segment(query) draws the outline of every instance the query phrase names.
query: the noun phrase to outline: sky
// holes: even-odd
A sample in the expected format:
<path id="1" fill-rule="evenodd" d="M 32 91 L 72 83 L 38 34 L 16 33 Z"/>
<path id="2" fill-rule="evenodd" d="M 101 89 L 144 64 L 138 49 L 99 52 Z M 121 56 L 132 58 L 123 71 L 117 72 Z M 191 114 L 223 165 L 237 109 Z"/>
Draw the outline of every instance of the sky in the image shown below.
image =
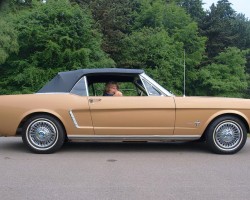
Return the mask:
<path id="1" fill-rule="evenodd" d="M 250 0 L 230 0 L 228 1 L 233 4 L 231 6 L 237 13 L 241 13 L 245 14 L 245 18 L 246 16 L 249 20 L 250 18 Z M 216 4 L 218 0 L 203 0 L 203 3 L 206 3 L 202 6 L 206 9 L 210 9 L 208 8 L 213 4 L 211 3 L 215 3 Z"/>

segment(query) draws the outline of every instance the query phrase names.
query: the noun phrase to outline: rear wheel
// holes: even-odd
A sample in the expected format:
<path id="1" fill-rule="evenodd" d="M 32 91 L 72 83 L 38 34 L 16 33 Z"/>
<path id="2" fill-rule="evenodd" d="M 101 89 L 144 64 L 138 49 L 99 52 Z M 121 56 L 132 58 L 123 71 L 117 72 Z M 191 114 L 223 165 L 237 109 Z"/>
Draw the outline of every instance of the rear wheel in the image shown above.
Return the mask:
<path id="1" fill-rule="evenodd" d="M 56 119 L 55 118 L 48 115 L 38 115 L 33 117 L 32 117 L 25 122 L 22 133 L 22 139 L 24 143 L 32 152 L 39 153 L 52 153 L 60 149 L 63 144 L 65 140 L 65 132 L 60 122 Z"/>
<path id="2" fill-rule="evenodd" d="M 246 127 L 242 121 L 236 117 L 232 116 L 224 116 L 217 119 L 211 123 L 206 132 L 206 141 L 211 150 L 216 153 L 221 154 L 232 154 L 237 152 L 240 151 L 245 144 L 247 137 L 247 131 Z"/>

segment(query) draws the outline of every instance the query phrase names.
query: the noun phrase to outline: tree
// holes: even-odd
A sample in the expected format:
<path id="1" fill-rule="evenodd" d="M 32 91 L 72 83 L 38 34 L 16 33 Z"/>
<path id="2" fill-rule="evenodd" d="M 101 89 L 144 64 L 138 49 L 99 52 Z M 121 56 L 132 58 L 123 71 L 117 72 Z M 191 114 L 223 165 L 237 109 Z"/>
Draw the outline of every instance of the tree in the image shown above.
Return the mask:
<path id="1" fill-rule="evenodd" d="M 182 72 L 177 76 L 180 80 L 175 82 L 173 86 L 169 86 L 175 90 L 179 93 L 182 89 L 181 90 L 183 79 L 180 77 L 183 76 L 183 56 L 184 50 L 186 53 L 187 81 L 188 86 L 187 91 L 188 94 L 192 94 L 194 89 L 194 84 L 193 83 L 197 78 L 197 70 L 202 59 L 204 54 L 206 38 L 199 36 L 198 27 L 197 23 L 193 21 L 183 8 L 180 7 L 173 3 L 168 4 L 161 0 L 140 0 L 141 5 L 135 17 L 134 30 L 139 30 L 145 27 L 156 29 L 160 28 L 166 31 L 171 39 L 176 45 L 171 46 L 178 54 L 172 58 L 178 62 L 171 62 L 171 58 L 167 57 L 165 58 L 169 58 L 169 64 L 173 64 L 173 68 L 178 72 Z M 165 74 L 168 73 L 167 77 L 175 77 L 175 73 L 167 68 L 165 70 Z M 123 50 L 124 52 L 126 49 L 126 45 L 124 45 Z M 137 48 L 137 44 L 132 48 Z M 157 60 L 157 56 L 153 59 Z M 121 62 L 124 58 L 120 58 Z M 165 66 L 161 66 L 162 70 Z M 179 55 L 178 59 L 175 58 Z M 165 84 L 169 82 L 168 80 Z"/>
<path id="2" fill-rule="evenodd" d="M 117 56 L 119 56 L 120 50 L 121 41 L 127 34 L 131 33 L 131 29 L 133 24 L 134 13 L 139 5 L 137 1 L 131 0 L 71 0 L 76 2 L 83 7 L 89 7 L 92 13 L 92 16 L 99 26 L 98 27 L 103 35 L 102 49 L 110 56 L 113 60 L 118 61 Z"/>
<path id="3" fill-rule="evenodd" d="M 234 35 L 235 35 L 235 39 L 233 42 L 233 46 L 234 46 L 240 49 L 246 49 L 250 48 L 250 21 L 246 18 L 244 14 L 237 14 L 232 22 L 231 26 L 233 36 Z"/>
<path id="4" fill-rule="evenodd" d="M 130 68 L 143 68 L 149 73 L 160 83 L 167 88 L 173 90 L 177 93 L 181 93 L 182 89 L 182 82 L 183 72 L 181 64 L 182 60 L 182 43 L 177 42 L 170 38 L 168 34 L 164 29 L 158 28 L 149 28 L 145 27 L 140 30 L 135 31 L 130 35 L 122 40 L 122 44 L 123 43 L 121 56 L 122 58 L 118 66 L 126 66 Z"/>
<path id="5" fill-rule="evenodd" d="M 215 59 L 215 63 L 213 63 L 201 69 L 199 79 L 200 83 L 199 92 L 200 95 L 218 96 L 239 97 L 244 97 L 248 85 L 247 82 L 248 75 L 246 75 L 245 70 L 246 59 L 245 56 L 247 52 L 246 51 L 242 51 L 235 47 L 226 48 L 225 52 L 220 53 Z"/>
<path id="6" fill-rule="evenodd" d="M 9 56 L 9 55 L 13 53 L 16 54 L 18 53 L 19 46 L 17 40 L 17 32 L 14 28 L 14 26 L 12 23 L 5 21 L 0 15 L 0 28 L 1 26 L 0 33 L 0 65 L 4 63 Z"/>
<path id="7" fill-rule="evenodd" d="M 11 8 L 10 3 L 11 5 L 15 2 L 4 0 L 0 2 L 0 48 L 0 65 L 3 64 L 10 55 L 11 54 L 17 54 L 19 49 L 18 40 L 17 42 L 18 37 L 18 33 L 16 29 L 15 31 L 15 24 L 12 23 L 13 19 L 13 17 L 8 14 L 9 13 L 7 12 L 11 10 L 10 6 Z M 10 20 L 6 20 L 6 15 L 7 17 Z"/>
<path id="8" fill-rule="evenodd" d="M 210 59 L 216 56 L 221 52 L 223 52 L 225 48 L 232 46 L 233 46 L 237 36 L 233 33 L 232 29 L 232 25 L 235 19 L 235 14 L 236 12 L 232 9 L 231 5 L 232 4 L 227 1 L 229 0 L 221 0 L 217 2 L 217 5 L 212 4 L 210 8 L 211 10 L 208 14 L 204 19 L 202 26 L 201 24 L 202 34 L 209 38 L 207 39 L 206 50 L 209 59 Z"/>
<path id="9" fill-rule="evenodd" d="M 40 88 L 47 81 L 59 71 L 72 70 L 72 69 L 100 67 L 110 67 L 114 66 L 114 62 L 101 50 L 101 36 L 97 30 L 93 27 L 93 21 L 90 12 L 86 9 L 81 8 L 77 5 L 70 4 L 67 0 L 55 1 L 50 0 L 45 4 L 38 3 L 30 9 L 21 11 L 15 22 L 18 33 L 19 52 L 17 56 L 12 54 L 6 62 L 0 66 L 3 78 L 0 84 L 4 89 L 1 93 L 8 93 L 12 92 L 19 93 L 26 93 L 33 92 Z M 5 18 L 6 21 L 10 18 Z"/>
<path id="10" fill-rule="evenodd" d="M 199 23 L 197 24 L 200 24 L 205 16 L 205 12 L 202 6 L 204 3 L 203 4 L 202 0 L 179 0 L 177 4 L 184 8 L 185 8 L 185 9 L 190 16 L 197 22 Z"/>

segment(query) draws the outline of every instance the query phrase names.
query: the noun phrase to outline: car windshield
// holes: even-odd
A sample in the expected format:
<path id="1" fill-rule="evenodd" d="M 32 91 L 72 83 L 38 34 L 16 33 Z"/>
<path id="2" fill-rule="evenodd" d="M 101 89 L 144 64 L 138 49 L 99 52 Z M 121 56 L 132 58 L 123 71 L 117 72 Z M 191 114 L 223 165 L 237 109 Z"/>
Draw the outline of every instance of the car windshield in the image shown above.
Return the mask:
<path id="1" fill-rule="evenodd" d="M 166 95 L 169 96 L 175 96 L 173 94 L 164 88 L 156 82 L 151 78 L 144 73 L 140 75 L 143 79 L 145 79 L 149 82 L 155 87 L 153 88 L 157 88 Z"/>

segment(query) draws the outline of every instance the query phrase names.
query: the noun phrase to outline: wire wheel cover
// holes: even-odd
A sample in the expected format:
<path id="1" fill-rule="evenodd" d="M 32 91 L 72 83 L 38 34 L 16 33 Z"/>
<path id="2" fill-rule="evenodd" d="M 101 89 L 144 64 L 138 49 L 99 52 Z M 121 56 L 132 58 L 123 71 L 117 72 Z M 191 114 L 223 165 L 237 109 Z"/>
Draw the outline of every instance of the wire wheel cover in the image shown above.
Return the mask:
<path id="1" fill-rule="evenodd" d="M 214 133 L 214 139 L 216 144 L 219 148 L 231 150 L 237 148 L 237 147 L 240 143 L 242 139 L 243 132 L 240 126 L 240 125 L 233 121 L 225 121 L 216 126 Z"/>
<path id="2" fill-rule="evenodd" d="M 29 143 L 33 146 L 37 148 L 42 149 L 48 148 L 54 145 L 58 138 L 58 132 L 57 128 L 53 122 L 49 120 L 45 119 L 39 119 L 37 120 L 32 122 L 27 129 L 26 135 L 27 133 Z"/>

